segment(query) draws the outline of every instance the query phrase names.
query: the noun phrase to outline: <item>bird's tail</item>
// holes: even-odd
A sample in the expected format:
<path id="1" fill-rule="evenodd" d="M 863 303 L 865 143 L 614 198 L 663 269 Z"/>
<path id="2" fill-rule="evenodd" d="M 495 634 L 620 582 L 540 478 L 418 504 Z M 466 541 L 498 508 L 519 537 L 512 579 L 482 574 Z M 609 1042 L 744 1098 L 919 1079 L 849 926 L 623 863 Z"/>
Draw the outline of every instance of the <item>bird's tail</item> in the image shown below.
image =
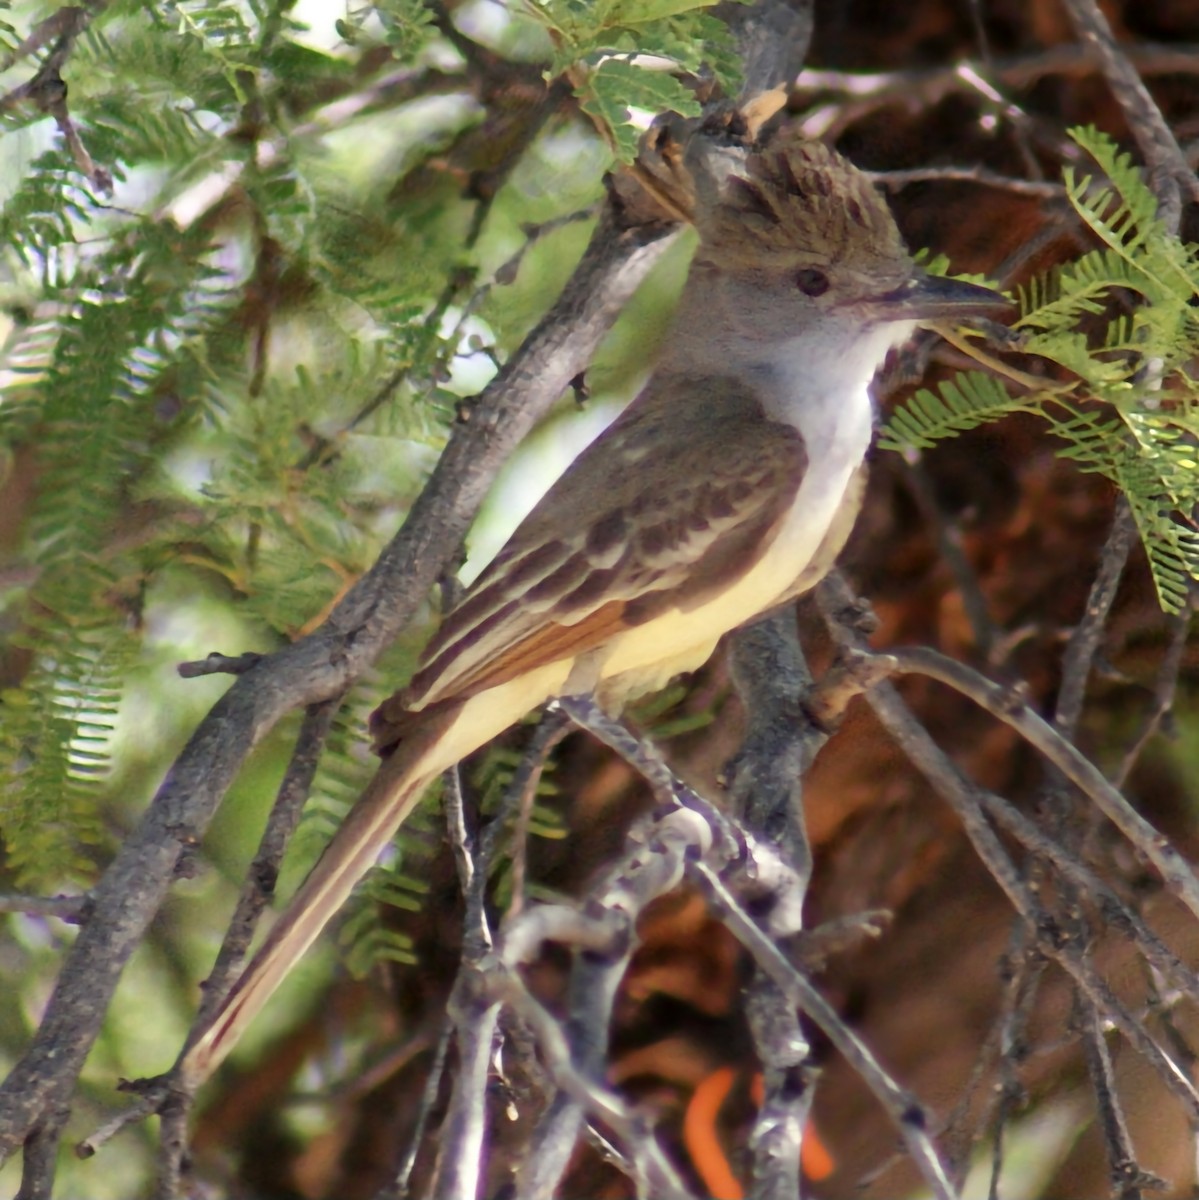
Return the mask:
<path id="1" fill-rule="evenodd" d="M 437 745 L 461 713 L 460 704 L 420 714 L 397 747 L 387 757 L 220 1006 L 208 1028 L 185 1051 L 178 1067 L 184 1080 L 194 1087 L 207 1079 L 220 1064 L 290 970 L 320 934 L 412 810 L 428 785 L 445 767 Z"/>

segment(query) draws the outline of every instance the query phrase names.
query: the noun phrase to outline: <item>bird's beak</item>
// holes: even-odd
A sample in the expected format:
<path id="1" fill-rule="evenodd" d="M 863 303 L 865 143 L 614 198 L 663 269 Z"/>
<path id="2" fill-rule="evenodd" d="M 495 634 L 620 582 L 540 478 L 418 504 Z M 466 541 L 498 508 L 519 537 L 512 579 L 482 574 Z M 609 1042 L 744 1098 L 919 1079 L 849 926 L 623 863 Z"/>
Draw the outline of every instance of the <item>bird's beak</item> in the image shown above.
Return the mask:
<path id="1" fill-rule="evenodd" d="M 871 309 L 882 319 L 892 321 L 912 320 L 919 321 L 956 320 L 974 317 L 997 317 L 1011 307 L 1011 301 L 993 289 L 966 282 L 928 274 L 922 271 L 900 286 L 870 301 Z"/>

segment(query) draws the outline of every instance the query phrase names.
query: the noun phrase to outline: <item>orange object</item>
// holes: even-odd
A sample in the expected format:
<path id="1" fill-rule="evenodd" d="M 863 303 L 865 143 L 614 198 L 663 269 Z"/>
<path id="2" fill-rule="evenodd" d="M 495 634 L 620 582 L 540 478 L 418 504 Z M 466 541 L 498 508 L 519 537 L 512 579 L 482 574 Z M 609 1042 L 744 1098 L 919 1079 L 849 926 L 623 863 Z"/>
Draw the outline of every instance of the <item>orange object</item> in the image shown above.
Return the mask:
<path id="1" fill-rule="evenodd" d="M 686 1109 L 683 1126 L 683 1140 L 695 1168 L 712 1200 L 743 1200 L 744 1191 L 733 1171 L 718 1134 L 717 1124 L 720 1112 L 736 1080 L 736 1073 L 731 1066 L 723 1066 L 713 1071 L 696 1087 Z M 801 1151 L 801 1170 L 807 1179 L 817 1182 L 826 1178 L 835 1170 L 835 1162 L 810 1121 L 804 1132 Z M 761 1072 L 755 1074 L 750 1085 L 751 1098 L 759 1108 L 765 1099 Z"/>
<path id="2" fill-rule="evenodd" d="M 712 1200 L 743 1200 L 744 1192 L 732 1170 L 717 1133 L 717 1121 L 720 1111 L 735 1081 L 735 1073 L 732 1067 L 725 1066 L 716 1069 L 697 1085 L 685 1112 L 683 1130 L 684 1144 Z"/>
<path id="3" fill-rule="evenodd" d="M 805 1177 L 812 1181 L 820 1181 L 830 1176 L 834 1171 L 836 1164 L 830 1152 L 817 1133 L 813 1123 L 809 1121 L 804 1131 L 801 1147 L 801 1169 Z"/>

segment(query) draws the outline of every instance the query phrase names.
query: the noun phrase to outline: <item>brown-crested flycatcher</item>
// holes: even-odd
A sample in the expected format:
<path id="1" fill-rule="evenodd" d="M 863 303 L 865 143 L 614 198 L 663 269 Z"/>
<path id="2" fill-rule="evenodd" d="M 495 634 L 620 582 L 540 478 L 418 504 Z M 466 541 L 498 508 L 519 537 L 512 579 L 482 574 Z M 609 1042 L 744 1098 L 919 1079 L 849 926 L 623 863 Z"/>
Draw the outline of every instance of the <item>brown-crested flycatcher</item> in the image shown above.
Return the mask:
<path id="1" fill-rule="evenodd" d="M 208 1076 L 346 898 L 438 775 L 551 697 L 594 693 L 608 710 L 704 663 L 723 634 L 812 588 L 835 562 L 859 510 L 873 419 L 868 386 L 890 347 L 906 340 L 918 322 L 995 314 L 1007 302 L 988 289 L 927 275 L 911 261 L 888 207 L 863 175 L 825 146 L 785 139 L 744 159 L 722 179 L 697 177 L 694 219 L 700 241 L 661 362 L 637 400 L 567 470 L 445 619 L 409 685 L 381 706 L 371 721 L 381 767 L 220 1008 L 212 1024 L 183 1057 L 183 1076 L 194 1083 Z"/>

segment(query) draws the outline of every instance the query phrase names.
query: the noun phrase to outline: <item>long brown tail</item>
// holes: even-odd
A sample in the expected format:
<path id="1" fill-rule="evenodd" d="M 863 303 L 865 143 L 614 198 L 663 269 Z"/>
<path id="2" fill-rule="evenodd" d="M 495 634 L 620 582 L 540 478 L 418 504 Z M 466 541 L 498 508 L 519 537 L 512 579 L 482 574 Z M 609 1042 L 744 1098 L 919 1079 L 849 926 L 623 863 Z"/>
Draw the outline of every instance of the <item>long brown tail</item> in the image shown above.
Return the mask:
<path id="1" fill-rule="evenodd" d="M 401 744 L 386 758 L 216 1013 L 210 1026 L 185 1052 L 178 1066 L 183 1077 L 193 1087 L 206 1080 L 223 1060 L 293 966 L 309 948 L 410 813 L 428 784 L 446 765 L 435 752 L 440 739 L 460 715 L 461 705 L 453 705 L 416 720 Z"/>

